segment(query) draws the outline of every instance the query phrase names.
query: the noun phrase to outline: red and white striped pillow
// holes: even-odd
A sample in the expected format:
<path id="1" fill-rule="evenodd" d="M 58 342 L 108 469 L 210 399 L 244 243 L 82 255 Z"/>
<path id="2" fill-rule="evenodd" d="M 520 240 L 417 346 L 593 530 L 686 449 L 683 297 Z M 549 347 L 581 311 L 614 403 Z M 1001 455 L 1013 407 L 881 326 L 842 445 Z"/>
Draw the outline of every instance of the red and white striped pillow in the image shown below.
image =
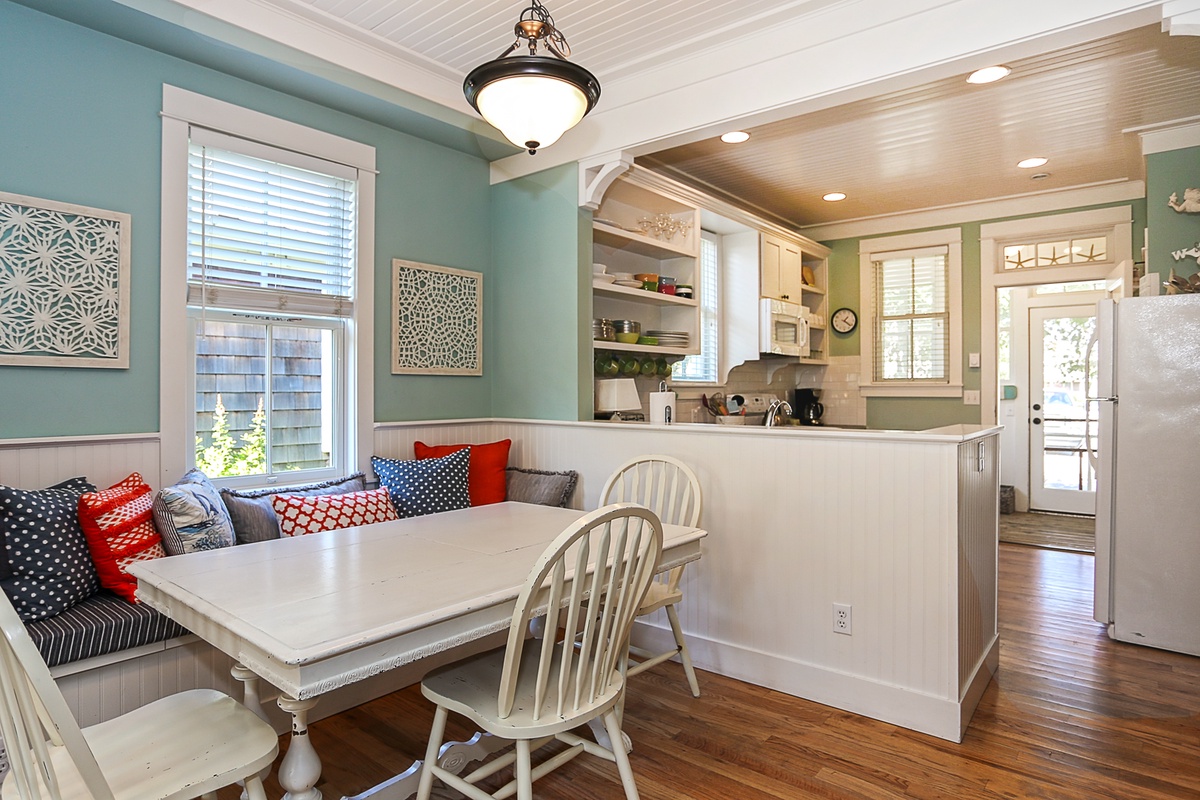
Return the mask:
<path id="1" fill-rule="evenodd" d="M 79 518 L 101 585 L 132 603 L 136 603 L 137 580 L 126 572 L 126 567 L 133 562 L 158 558 L 166 555 L 152 517 L 153 491 L 136 471 L 108 489 L 83 494 L 79 501 Z"/>
<path id="2" fill-rule="evenodd" d="M 279 521 L 281 531 L 284 536 L 293 536 L 357 526 L 399 519 L 386 489 L 379 489 L 331 495 L 300 495 L 278 494 L 273 497 L 272 506 Z"/>

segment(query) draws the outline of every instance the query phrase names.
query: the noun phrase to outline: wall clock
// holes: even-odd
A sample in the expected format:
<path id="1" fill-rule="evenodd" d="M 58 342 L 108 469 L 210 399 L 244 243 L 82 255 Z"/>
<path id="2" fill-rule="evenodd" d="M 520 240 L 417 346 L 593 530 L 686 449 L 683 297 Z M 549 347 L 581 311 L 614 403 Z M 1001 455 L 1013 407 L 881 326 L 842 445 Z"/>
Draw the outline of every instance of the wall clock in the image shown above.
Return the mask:
<path id="1" fill-rule="evenodd" d="M 858 321 L 856 312 L 848 308 L 840 308 L 834 312 L 831 318 L 831 324 L 834 330 L 839 333 L 846 334 L 854 330 Z"/>

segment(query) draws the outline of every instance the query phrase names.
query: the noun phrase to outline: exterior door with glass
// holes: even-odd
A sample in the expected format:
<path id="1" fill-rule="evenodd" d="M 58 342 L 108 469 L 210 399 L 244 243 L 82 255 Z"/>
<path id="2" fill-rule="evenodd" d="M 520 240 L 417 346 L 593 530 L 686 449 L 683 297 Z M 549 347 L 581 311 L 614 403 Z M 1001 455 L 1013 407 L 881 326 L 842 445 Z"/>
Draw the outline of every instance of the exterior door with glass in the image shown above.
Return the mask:
<path id="1" fill-rule="evenodd" d="M 1029 312 L 1030 476 L 1030 510 L 1083 514 L 1095 514 L 1097 421 L 1089 411 L 1086 395 L 1088 384 L 1094 386 L 1097 368 L 1095 355 L 1088 346 L 1095 328 L 1095 305 L 1089 304 L 1031 308 Z"/>

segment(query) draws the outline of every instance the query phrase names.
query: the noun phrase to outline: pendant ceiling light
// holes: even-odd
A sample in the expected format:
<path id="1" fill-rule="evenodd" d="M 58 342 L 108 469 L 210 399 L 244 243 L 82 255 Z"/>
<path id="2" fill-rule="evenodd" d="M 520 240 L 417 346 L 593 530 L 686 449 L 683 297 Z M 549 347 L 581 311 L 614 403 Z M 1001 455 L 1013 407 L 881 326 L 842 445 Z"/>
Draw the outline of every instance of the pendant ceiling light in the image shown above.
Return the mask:
<path id="1" fill-rule="evenodd" d="M 532 5 L 523 11 L 515 27 L 516 41 L 498 57 L 473 69 L 464 80 L 464 92 L 467 100 L 487 122 L 500 130 L 509 141 L 533 154 L 540 148 L 553 144 L 566 131 L 578 123 L 595 105 L 600 95 L 600 84 L 589 71 L 568 61 L 570 49 L 565 37 L 554 25 L 552 17 L 539 0 L 533 0 Z M 537 55 L 539 40 L 550 55 Z M 527 43 L 528 54 L 512 54 Z"/>

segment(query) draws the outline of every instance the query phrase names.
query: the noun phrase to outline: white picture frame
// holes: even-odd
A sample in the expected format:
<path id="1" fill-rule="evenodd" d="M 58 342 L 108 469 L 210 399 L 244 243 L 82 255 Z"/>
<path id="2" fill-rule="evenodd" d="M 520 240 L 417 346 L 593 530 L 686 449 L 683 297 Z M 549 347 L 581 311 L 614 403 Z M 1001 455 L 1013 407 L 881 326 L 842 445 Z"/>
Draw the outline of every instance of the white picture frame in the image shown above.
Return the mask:
<path id="1" fill-rule="evenodd" d="M 129 365 L 130 271 L 131 215 L 127 214 L 0 191 L 0 365 L 128 369 Z"/>
<path id="2" fill-rule="evenodd" d="M 397 259 L 393 259 L 392 291 L 391 374 L 414 374 L 478 376 L 483 374 L 483 273 Z"/>

